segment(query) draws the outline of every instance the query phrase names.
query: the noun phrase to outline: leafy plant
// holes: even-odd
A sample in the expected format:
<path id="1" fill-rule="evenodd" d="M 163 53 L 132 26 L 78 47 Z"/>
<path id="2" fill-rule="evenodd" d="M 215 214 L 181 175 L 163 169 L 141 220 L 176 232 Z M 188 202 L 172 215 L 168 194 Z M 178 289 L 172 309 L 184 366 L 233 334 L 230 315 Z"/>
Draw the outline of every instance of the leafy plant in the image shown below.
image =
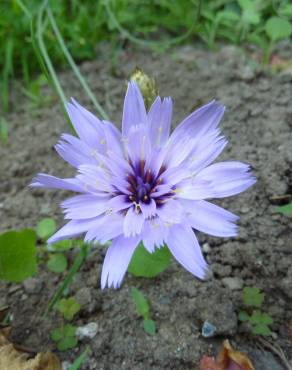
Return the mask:
<path id="1" fill-rule="evenodd" d="M 56 254 L 51 254 L 49 255 L 49 259 L 47 263 L 47 266 L 49 270 L 55 273 L 63 273 L 67 268 L 68 264 L 67 259 L 63 253 L 54 253 Z"/>
<path id="2" fill-rule="evenodd" d="M 148 302 L 144 295 L 137 288 L 133 287 L 131 292 L 133 301 L 136 307 L 136 309 L 138 313 L 143 319 L 143 327 L 146 333 L 150 335 L 155 335 L 156 330 L 156 326 L 154 321 L 150 318 L 150 307 Z"/>
<path id="3" fill-rule="evenodd" d="M 56 306 L 56 308 L 63 316 L 67 321 L 69 321 L 73 320 L 74 316 L 80 311 L 80 305 L 74 297 L 69 297 L 71 298 L 64 298 L 59 301 Z"/>
<path id="4" fill-rule="evenodd" d="M 292 203 L 289 203 L 289 204 L 276 208 L 276 211 L 281 213 L 287 216 L 292 216 Z"/>
<path id="5" fill-rule="evenodd" d="M 128 271 L 135 276 L 140 277 L 144 277 L 151 278 L 156 276 L 163 271 L 169 266 L 171 259 L 171 254 L 167 247 L 165 246 L 161 248 L 157 248 L 153 253 L 149 253 L 141 243 L 136 249 L 132 258 L 129 266 Z"/>
<path id="6" fill-rule="evenodd" d="M 250 326 L 251 326 L 251 330 L 254 335 L 260 335 L 267 336 L 272 334 L 271 329 L 270 331 L 269 325 L 273 324 L 273 318 L 266 313 L 254 308 L 261 308 L 264 301 L 264 293 L 261 293 L 259 288 L 253 287 L 245 287 L 243 291 L 243 302 L 247 309 L 240 311 L 238 317 L 240 321 L 245 322 L 249 322 Z"/>
<path id="7" fill-rule="evenodd" d="M 42 240 L 45 241 L 52 235 L 53 235 L 56 230 L 56 225 L 55 221 L 51 218 L 45 218 L 38 222 L 36 229 L 37 236 Z"/>
<path id="8" fill-rule="evenodd" d="M 66 325 L 59 328 L 54 329 L 51 334 L 51 337 L 54 342 L 56 342 L 58 350 L 61 351 L 65 351 L 72 348 L 76 347 L 78 341 L 76 337 L 76 327 L 70 324 L 66 324 Z"/>
<path id="9" fill-rule="evenodd" d="M 261 307 L 264 300 L 264 293 L 261 293 L 260 289 L 256 287 L 245 287 L 243 290 L 243 302 L 246 306 L 255 307 Z"/>
<path id="10" fill-rule="evenodd" d="M 0 235 L 0 279 L 6 280 L 12 282 L 20 282 L 36 273 L 37 269 L 36 233 L 30 229 L 25 229 L 21 231 L 9 231 Z"/>

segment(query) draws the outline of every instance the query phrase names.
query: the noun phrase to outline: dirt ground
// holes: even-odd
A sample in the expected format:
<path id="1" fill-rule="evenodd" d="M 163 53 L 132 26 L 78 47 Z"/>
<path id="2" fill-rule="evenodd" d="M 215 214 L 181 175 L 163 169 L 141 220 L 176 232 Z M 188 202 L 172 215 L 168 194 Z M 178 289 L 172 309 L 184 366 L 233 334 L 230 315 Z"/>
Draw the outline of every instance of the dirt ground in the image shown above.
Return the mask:
<path id="1" fill-rule="evenodd" d="M 147 280 L 127 276 L 120 290 L 100 291 L 100 276 L 104 252 L 101 248 L 95 249 L 74 279 L 69 292 L 81 302 L 82 310 L 74 322 L 79 326 L 95 321 L 98 325 L 98 332 L 94 339 L 80 341 L 76 349 L 58 354 L 65 361 L 72 361 L 88 344 L 91 349 L 83 369 L 189 369 L 198 370 L 199 360 L 204 353 L 216 353 L 223 339 L 229 338 L 234 346 L 248 353 L 254 359 L 256 370 L 285 370 L 275 355 L 259 349 L 254 338 L 246 332 L 246 327 L 238 322 L 237 316 L 242 304 L 241 298 L 243 286 L 257 286 L 267 294 L 263 309 L 274 318 L 272 341 L 284 349 L 288 358 L 292 358 L 292 237 L 292 220 L 275 212 L 276 205 L 291 201 L 292 183 L 292 68 L 275 74 L 258 66 L 248 57 L 233 47 L 223 46 L 213 53 L 198 45 L 175 48 L 162 55 L 153 54 L 148 51 L 126 50 L 119 53 L 119 63 L 114 74 L 109 51 L 104 47 L 98 51 L 96 61 L 82 64 L 81 70 L 100 102 L 118 126 L 121 120 L 121 110 L 125 89 L 125 80 L 135 66 L 139 66 L 156 77 L 162 96 L 172 96 L 174 100 L 174 126 L 194 108 L 214 98 L 218 99 L 228 107 L 222 123 L 222 128 L 230 143 L 220 159 L 232 159 L 251 163 L 258 181 L 256 185 L 241 195 L 217 202 L 240 216 L 240 232 L 237 238 L 224 239 L 198 235 L 207 259 L 215 276 L 207 282 L 198 281 L 175 262 L 157 278 Z M 65 177 L 71 173 L 69 166 L 58 157 L 53 148 L 60 134 L 69 130 L 56 100 L 37 111 L 29 109 L 26 101 L 16 92 L 13 112 L 9 115 L 10 137 L 8 145 L 0 147 L 0 231 L 33 227 L 43 216 L 54 217 L 61 227 L 63 221 L 58 205 L 67 196 L 65 192 L 42 190 L 31 190 L 27 186 L 36 173 L 45 172 Z M 9 304 L 13 313 L 14 341 L 37 350 L 55 349 L 54 343 L 50 341 L 49 333 L 56 325 L 56 313 L 52 313 L 46 320 L 42 318 L 43 311 L 62 277 L 47 271 L 42 264 L 36 277 L 21 285 L 0 283 L 0 307 Z M 157 324 L 157 336 L 151 337 L 145 333 L 130 296 L 131 286 L 137 286 L 151 302 L 152 317 Z M 72 95 L 85 105 L 92 108 L 71 72 L 62 72 L 60 76 L 68 96 Z M 201 336 L 202 324 L 206 319 L 218 328 L 214 337 L 206 339 Z M 292 48 L 284 44 L 278 54 L 285 58 L 292 58 Z M 43 90 L 44 96 L 51 94 L 48 88 Z"/>

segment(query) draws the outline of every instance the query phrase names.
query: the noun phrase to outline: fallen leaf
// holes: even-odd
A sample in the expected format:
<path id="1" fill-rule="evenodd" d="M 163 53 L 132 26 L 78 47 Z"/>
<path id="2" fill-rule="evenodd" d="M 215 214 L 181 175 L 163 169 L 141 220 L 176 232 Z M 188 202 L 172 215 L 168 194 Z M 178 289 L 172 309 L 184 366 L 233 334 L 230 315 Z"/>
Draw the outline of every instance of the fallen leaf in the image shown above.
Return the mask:
<path id="1" fill-rule="evenodd" d="M 32 359 L 28 359 L 28 356 L 26 354 L 19 352 L 14 348 L 13 344 L 8 341 L 8 335 L 10 328 L 6 328 L 6 330 L 2 329 L 0 331 L 0 369 L 3 370 L 61 370 L 61 365 L 59 359 L 52 352 L 39 353 Z"/>
<path id="2" fill-rule="evenodd" d="M 219 353 L 216 359 L 215 358 L 204 355 L 201 360 L 200 365 L 200 370 L 255 370 L 251 362 L 247 356 L 243 353 L 239 351 L 233 350 L 228 340 L 223 341 L 223 347 Z"/>

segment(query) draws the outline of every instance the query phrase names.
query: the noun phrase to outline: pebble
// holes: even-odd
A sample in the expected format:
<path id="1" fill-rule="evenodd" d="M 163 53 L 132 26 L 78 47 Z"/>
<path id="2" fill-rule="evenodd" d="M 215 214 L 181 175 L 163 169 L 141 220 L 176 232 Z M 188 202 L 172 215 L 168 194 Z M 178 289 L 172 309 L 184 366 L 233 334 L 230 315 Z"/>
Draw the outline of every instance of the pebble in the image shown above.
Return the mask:
<path id="1" fill-rule="evenodd" d="M 203 252 L 207 254 L 211 252 L 211 248 L 209 244 L 208 243 L 204 243 L 202 246 L 202 248 Z"/>
<path id="2" fill-rule="evenodd" d="M 206 338 L 209 338 L 214 336 L 217 329 L 213 324 L 206 320 L 203 324 L 202 329 L 202 336 Z"/>
<path id="3" fill-rule="evenodd" d="M 84 326 L 80 327 L 77 328 L 76 333 L 77 338 L 81 340 L 85 338 L 93 339 L 96 335 L 98 330 L 98 326 L 97 323 L 93 322 L 91 322 Z"/>
<path id="4" fill-rule="evenodd" d="M 224 277 L 222 280 L 223 285 L 231 290 L 241 290 L 243 287 L 243 280 L 237 277 Z"/>

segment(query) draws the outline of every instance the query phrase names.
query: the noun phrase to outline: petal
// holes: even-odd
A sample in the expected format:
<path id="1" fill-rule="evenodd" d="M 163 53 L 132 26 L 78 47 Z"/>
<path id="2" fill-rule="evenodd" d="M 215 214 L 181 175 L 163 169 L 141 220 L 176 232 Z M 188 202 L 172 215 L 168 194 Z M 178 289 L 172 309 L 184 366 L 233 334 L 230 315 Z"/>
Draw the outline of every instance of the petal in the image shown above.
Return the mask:
<path id="1" fill-rule="evenodd" d="M 78 195 L 66 200 L 62 202 L 61 207 L 64 208 L 65 219 L 87 219 L 99 216 L 110 208 L 108 202 L 110 198 L 109 196 L 100 196 L 89 194 L 85 194 L 83 195 Z"/>
<path id="2" fill-rule="evenodd" d="M 219 104 L 215 101 L 211 101 L 211 102 L 203 106 L 192 113 L 181 122 L 174 131 L 171 136 L 170 140 L 170 144 L 172 144 L 184 137 L 188 136 L 197 140 L 197 141 L 205 134 L 209 131 L 216 129 L 224 113 L 225 107 Z"/>
<path id="3" fill-rule="evenodd" d="M 114 212 L 116 212 L 129 208 L 133 203 L 128 201 L 128 196 L 124 195 L 120 195 L 113 197 L 108 203 L 108 208 Z"/>
<path id="4" fill-rule="evenodd" d="M 162 102 L 160 97 L 157 97 L 150 108 L 148 115 L 148 119 L 150 127 L 150 134 L 151 142 L 154 143 L 155 147 L 159 148 L 163 146 L 168 139 L 170 130 L 172 114 L 172 102 L 171 98 L 164 98 Z"/>
<path id="5" fill-rule="evenodd" d="M 78 169 L 79 174 L 76 177 L 83 185 L 85 189 L 89 192 L 97 193 L 100 192 L 111 192 L 112 188 L 110 184 L 111 180 L 111 177 L 106 168 L 96 165 L 81 165 Z"/>
<path id="6" fill-rule="evenodd" d="M 169 230 L 169 227 L 166 227 L 164 222 L 157 217 L 149 220 L 146 220 L 143 226 L 142 235 L 144 247 L 151 253 L 155 250 L 155 247 L 159 247 L 163 246 L 166 242 Z"/>
<path id="7" fill-rule="evenodd" d="M 57 241 L 73 237 L 74 236 L 78 235 L 88 230 L 97 222 L 99 218 L 93 218 L 95 219 L 85 220 L 74 220 L 70 221 L 59 230 L 52 236 L 47 240 L 47 243 L 50 244 L 54 243 Z"/>
<path id="8" fill-rule="evenodd" d="M 120 286 L 126 272 L 134 251 L 139 242 L 139 237 L 132 237 L 126 238 L 123 236 L 119 236 L 113 240 L 112 245 L 108 248 L 103 265 L 102 271 L 101 282 L 101 288 L 104 289 L 107 285 L 110 289 L 112 287 L 116 289 Z"/>
<path id="9" fill-rule="evenodd" d="M 56 150 L 61 157 L 70 164 L 75 167 L 77 167 L 83 164 L 90 163 L 96 163 L 96 159 L 91 155 L 92 149 L 79 139 L 67 134 L 62 134 L 62 138 L 55 147 Z"/>
<path id="10" fill-rule="evenodd" d="M 195 235 L 191 228 L 188 228 L 181 225 L 175 225 L 170 228 L 167 240 L 167 244 L 169 249 L 173 255 L 182 266 L 187 270 L 200 279 L 204 279 L 206 276 L 208 268 L 201 251 L 199 244 Z"/>
<path id="11" fill-rule="evenodd" d="M 200 180 L 210 181 L 216 193 L 215 197 L 220 198 L 225 197 L 237 194 L 245 190 L 255 183 L 256 179 L 251 175 L 250 170 L 250 166 L 240 162 L 231 162 L 220 162 L 209 166 L 204 169 L 197 174 L 196 178 Z"/>
<path id="12" fill-rule="evenodd" d="M 94 116 L 94 115 L 84 108 L 73 99 L 71 99 L 71 102 L 67 103 L 66 109 L 72 123 L 80 139 L 93 148 L 95 148 L 97 151 L 104 152 L 104 143 L 105 137 L 103 129 L 103 125 L 101 121 Z"/>
<path id="13" fill-rule="evenodd" d="M 213 184 L 211 181 L 201 180 L 194 177 L 194 178 L 184 181 L 181 183 L 177 185 L 177 189 L 175 191 L 177 195 L 177 198 L 187 199 L 194 200 L 198 200 L 210 198 L 215 197 L 216 193 L 214 189 Z"/>
<path id="14" fill-rule="evenodd" d="M 125 97 L 123 113 L 122 124 L 122 133 L 123 137 L 127 137 L 131 129 L 132 125 L 138 125 L 147 123 L 147 118 L 146 111 L 143 98 L 138 86 L 134 81 L 128 83 L 127 93 Z"/>
<path id="15" fill-rule="evenodd" d="M 188 168 L 193 174 L 198 172 L 213 162 L 221 153 L 226 146 L 228 142 L 224 137 L 225 136 L 220 136 L 220 130 L 215 130 L 203 137 L 195 146 L 193 150 L 188 157 L 185 162 Z"/>
<path id="16" fill-rule="evenodd" d="M 193 228 L 203 232 L 214 236 L 225 237 L 237 236 L 237 226 L 233 223 L 239 219 L 239 217 L 224 209 L 218 206 L 208 202 L 201 200 L 203 201 L 182 201 L 182 205 L 187 215 L 187 219 L 189 223 Z"/>
<path id="17" fill-rule="evenodd" d="M 224 107 L 213 101 L 194 112 L 183 121 L 174 131 L 171 136 L 167 145 L 168 151 L 166 158 L 166 163 L 170 166 L 177 166 L 187 158 L 205 135 L 209 132 L 213 132 L 218 125 L 224 113 Z"/>
<path id="18" fill-rule="evenodd" d="M 109 214 L 99 218 L 88 230 L 85 236 L 85 242 L 98 242 L 104 244 L 109 241 L 123 234 L 123 225 L 124 217 L 118 214 Z"/>
<path id="19" fill-rule="evenodd" d="M 128 134 L 127 151 L 130 159 L 133 164 L 141 163 L 141 161 L 148 162 L 151 155 L 151 144 L 148 131 L 146 126 L 142 125 L 138 125 L 136 126 L 132 126 Z"/>
<path id="20" fill-rule="evenodd" d="M 30 185 L 32 187 L 44 187 L 54 189 L 58 189 L 69 190 L 77 192 L 84 192 L 85 190 L 79 180 L 75 178 L 71 178 L 63 179 L 53 176 L 46 174 L 40 173 L 35 177 Z"/>
<path id="21" fill-rule="evenodd" d="M 173 199 L 169 199 L 171 200 L 168 200 L 163 204 L 159 207 L 156 209 L 157 214 L 161 220 L 167 224 L 167 225 L 174 224 L 181 222 L 182 214 L 182 207 L 179 201 Z"/>
<path id="22" fill-rule="evenodd" d="M 134 207 L 130 207 L 132 208 L 129 208 L 124 219 L 124 224 L 123 228 L 125 237 L 135 236 L 136 235 L 140 234 L 143 226 L 144 220 L 143 214 L 141 212 L 137 213 Z"/>
<path id="23" fill-rule="evenodd" d="M 156 213 L 156 202 L 152 199 L 151 199 L 149 204 L 148 204 L 141 202 L 139 204 L 141 210 L 144 217 L 144 219 L 146 219 L 155 215 Z"/>

